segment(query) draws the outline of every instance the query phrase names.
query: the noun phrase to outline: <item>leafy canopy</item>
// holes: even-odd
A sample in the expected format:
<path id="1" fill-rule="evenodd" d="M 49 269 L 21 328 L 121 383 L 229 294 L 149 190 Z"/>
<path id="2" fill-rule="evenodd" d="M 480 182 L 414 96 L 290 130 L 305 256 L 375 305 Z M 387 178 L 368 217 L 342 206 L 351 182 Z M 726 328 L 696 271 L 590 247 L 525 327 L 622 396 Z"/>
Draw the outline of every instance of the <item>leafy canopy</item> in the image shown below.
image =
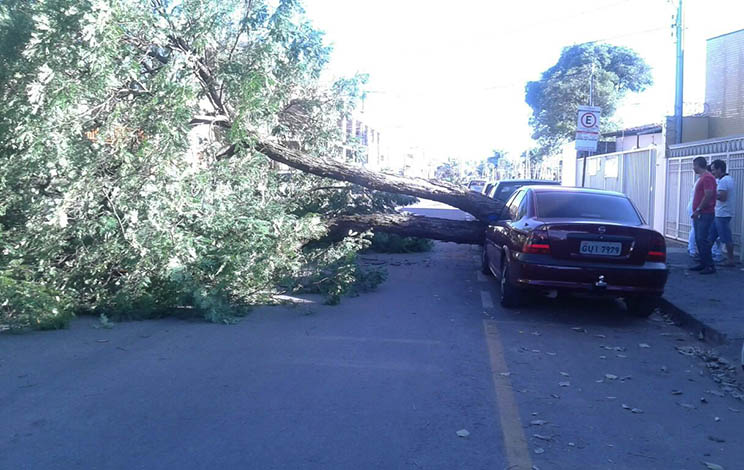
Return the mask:
<path id="1" fill-rule="evenodd" d="M 369 244 L 367 236 L 356 234 L 332 246 L 309 248 L 307 242 L 321 238 L 326 232 L 322 217 L 345 211 L 392 210 L 401 200 L 345 185 L 329 200 L 321 188 L 337 184 L 316 177 L 284 171 L 244 144 L 259 135 L 270 135 L 305 151 L 332 154 L 339 141 L 338 120 L 352 109 L 363 80 L 356 76 L 324 87 L 318 79 L 331 54 L 320 33 L 306 20 L 298 0 L 6 0 L 0 4 L 0 185 L 0 326 L 62 327 L 73 311 L 88 310 L 118 317 L 151 316 L 185 306 L 213 321 L 230 321 L 241 306 L 266 301 L 281 289 L 309 288 L 328 294 L 333 302 L 364 276 L 355 263 L 355 253 Z M 228 146 L 238 147 L 233 158 L 220 158 Z"/>
<path id="2" fill-rule="evenodd" d="M 628 92 L 641 92 L 653 83 L 650 67 L 646 63 L 637 53 L 628 48 L 598 43 L 585 43 L 564 48 L 557 63 L 544 72 L 539 81 L 529 81 L 526 86 L 526 102 L 532 109 L 530 124 L 533 129 L 533 138 L 539 143 L 541 154 L 554 153 L 560 145 L 571 138 L 575 132 L 576 120 L 579 105 L 589 105 L 590 77 L 594 69 L 594 83 L 593 104 L 602 108 L 601 127 L 608 126 L 619 102 Z"/>

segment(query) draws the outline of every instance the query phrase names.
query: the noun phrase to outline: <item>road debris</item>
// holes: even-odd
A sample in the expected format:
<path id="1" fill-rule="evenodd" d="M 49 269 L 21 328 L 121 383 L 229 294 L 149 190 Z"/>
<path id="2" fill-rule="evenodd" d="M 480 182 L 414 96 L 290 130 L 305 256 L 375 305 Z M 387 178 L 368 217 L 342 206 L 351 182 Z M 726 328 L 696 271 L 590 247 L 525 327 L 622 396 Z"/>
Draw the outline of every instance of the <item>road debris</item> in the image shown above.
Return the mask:
<path id="1" fill-rule="evenodd" d="M 547 421 L 537 419 L 539 420 L 532 420 L 529 425 L 540 426 L 547 424 Z"/>
<path id="2" fill-rule="evenodd" d="M 651 346 L 649 344 L 645 343 L 640 343 L 639 346 L 641 348 L 648 349 L 646 348 L 651 348 Z"/>
<path id="3" fill-rule="evenodd" d="M 588 331 L 583 327 L 572 327 L 571 329 L 577 332 L 585 333 Z"/>
<path id="4" fill-rule="evenodd" d="M 736 367 L 728 360 L 722 357 L 716 352 L 711 350 L 707 350 L 694 346 L 677 346 L 676 349 L 680 354 L 701 359 L 705 364 L 714 382 L 720 385 L 722 391 L 739 400 L 744 401 L 744 385 L 738 383 Z"/>
<path id="5" fill-rule="evenodd" d="M 725 470 L 723 466 L 714 463 L 706 462 L 702 462 L 703 465 L 709 470 Z"/>
<path id="6" fill-rule="evenodd" d="M 534 453 L 540 455 L 538 454 L 542 454 L 546 451 L 542 448 L 536 448 L 534 451 Z"/>
<path id="7" fill-rule="evenodd" d="M 605 374 L 605 378 L 607 378 L 609 380 L 617 380 L 618 378 L 619 377 L 613 374 Z"/>
<path id="8" fill-rule="evenodd" d="M 562 387 L 569 387 L 571 385 L 570 382 L 566 381 L 562 382 L 559 382 L 559 386 Z"/>
<path id="9" fill-rule="evenodd" d="M 464 438 L 468 437 L 470 434 L 469 430 L 463 429 L 456 432 L 457 436 Z"/>
<path id="10" fill-rule="evenodd" d="M 552 437 L 538 434 L 533 434 L 533 436 L 534 438 L 546 441 L 552 441 Z"/>

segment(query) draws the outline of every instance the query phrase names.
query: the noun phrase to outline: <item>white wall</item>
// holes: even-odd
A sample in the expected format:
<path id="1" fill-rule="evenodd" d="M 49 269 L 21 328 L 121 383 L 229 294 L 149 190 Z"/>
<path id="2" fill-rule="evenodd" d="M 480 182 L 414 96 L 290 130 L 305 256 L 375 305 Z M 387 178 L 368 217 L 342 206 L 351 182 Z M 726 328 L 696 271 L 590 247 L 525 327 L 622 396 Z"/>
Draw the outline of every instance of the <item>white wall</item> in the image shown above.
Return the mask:
<path id="1" fill-rule="evenodd" d="M 575 149 L 575 142 L 571 142 L 563 145 L 561 154 L 563 163 L 562 170 L 561 185 L 566 186 L 576 186 L 576 177 L 577 153 Z"/>
<path id="2" fill-rule="evenodd" d="M 662 133 L 658 133 L 654 134 L 649 134 L 637 136 L 636 135 L 621 137 L 617 137 L 616 142 L 616 152 L 633 150 L 640 148 L 645 148 L 651 145 L 655 145 L 660 146 L 663 142 L 663 138 Z"/>
<path id="3" fill-rule="evenodd" d="M 667 171 L 666 146 L 664 143 L 667 136 L 667 127 L 664 125 L 659 145 L 655 146 L 657 150 L 656 155 L 655 182 L 654 189 L 654 206 L 653 229 L 664 235 L 664 226 L 666 218 L 666 185 Z"/>

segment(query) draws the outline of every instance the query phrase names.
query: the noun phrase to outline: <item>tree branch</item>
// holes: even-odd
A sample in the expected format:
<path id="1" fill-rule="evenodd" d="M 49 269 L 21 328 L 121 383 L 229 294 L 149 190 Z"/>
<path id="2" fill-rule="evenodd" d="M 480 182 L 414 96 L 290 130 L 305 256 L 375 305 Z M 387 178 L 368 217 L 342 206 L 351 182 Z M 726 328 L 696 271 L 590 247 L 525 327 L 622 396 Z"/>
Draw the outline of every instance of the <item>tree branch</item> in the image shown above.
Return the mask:
<path id="1" fill-rule="evenodd" d="M 366 215 L 341 216 L 328 221 L 329 232 L 328 236 L 332 239 L 340 239 L 347 235 L 349 231 L 361 232 L 371 229 L 378 231 L 395 234 L 406 237 L 419 237 L 463 244 L 474 244 L 479 245 L 483 243 L 485 231 L 485 225 L 478 221 L 467 221 L 397 214 L 374 214 Z"/>

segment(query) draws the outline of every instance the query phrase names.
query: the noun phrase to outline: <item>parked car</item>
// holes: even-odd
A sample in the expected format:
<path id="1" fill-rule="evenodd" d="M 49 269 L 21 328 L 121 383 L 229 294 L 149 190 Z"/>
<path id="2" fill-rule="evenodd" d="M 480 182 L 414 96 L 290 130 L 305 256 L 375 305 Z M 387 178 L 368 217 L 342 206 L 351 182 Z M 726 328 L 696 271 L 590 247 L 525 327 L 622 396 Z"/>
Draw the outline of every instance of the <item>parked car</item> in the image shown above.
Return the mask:
<path id="1" fill-rule="evenodd" d="M 549 180 L 527 180 L 529 179 L 519 180 L 515 179 L 513 180 L 500 180 L 491 188 L 487 195 L 493 199 L 499 200 L 503 202 L 506 202 L 516 190 L 524 186 L 531 185 L 560 185 L 560 182 Z"/>
<path id="2" fill-rule="evenodd" d="M 509 200 L 497 220 L 487 227 L 482 257 L 483 273 L 494 275 L 499 281 L 501 304 L 506 307 L 517 307 L 528 292 L 561 293 L 578 293 L 623 298 L 630 312 L 643 316 L 650 315 L 663 292 L 668 274 L 666 263 L 666 244 L 663 236 L 646 225 L 640 213 L 624 194 L 607 191 L 557 186 L 527 186 L 520 188 Z"/>
<path id="3" fill-rule="evenodd" d="M 482 192 L 483 189 L 486 184 L 486 181 L 482 179 L 473 179 L 475 180 L 470 180 L 467 186 L 469 190 L 476 192 Z"/>

